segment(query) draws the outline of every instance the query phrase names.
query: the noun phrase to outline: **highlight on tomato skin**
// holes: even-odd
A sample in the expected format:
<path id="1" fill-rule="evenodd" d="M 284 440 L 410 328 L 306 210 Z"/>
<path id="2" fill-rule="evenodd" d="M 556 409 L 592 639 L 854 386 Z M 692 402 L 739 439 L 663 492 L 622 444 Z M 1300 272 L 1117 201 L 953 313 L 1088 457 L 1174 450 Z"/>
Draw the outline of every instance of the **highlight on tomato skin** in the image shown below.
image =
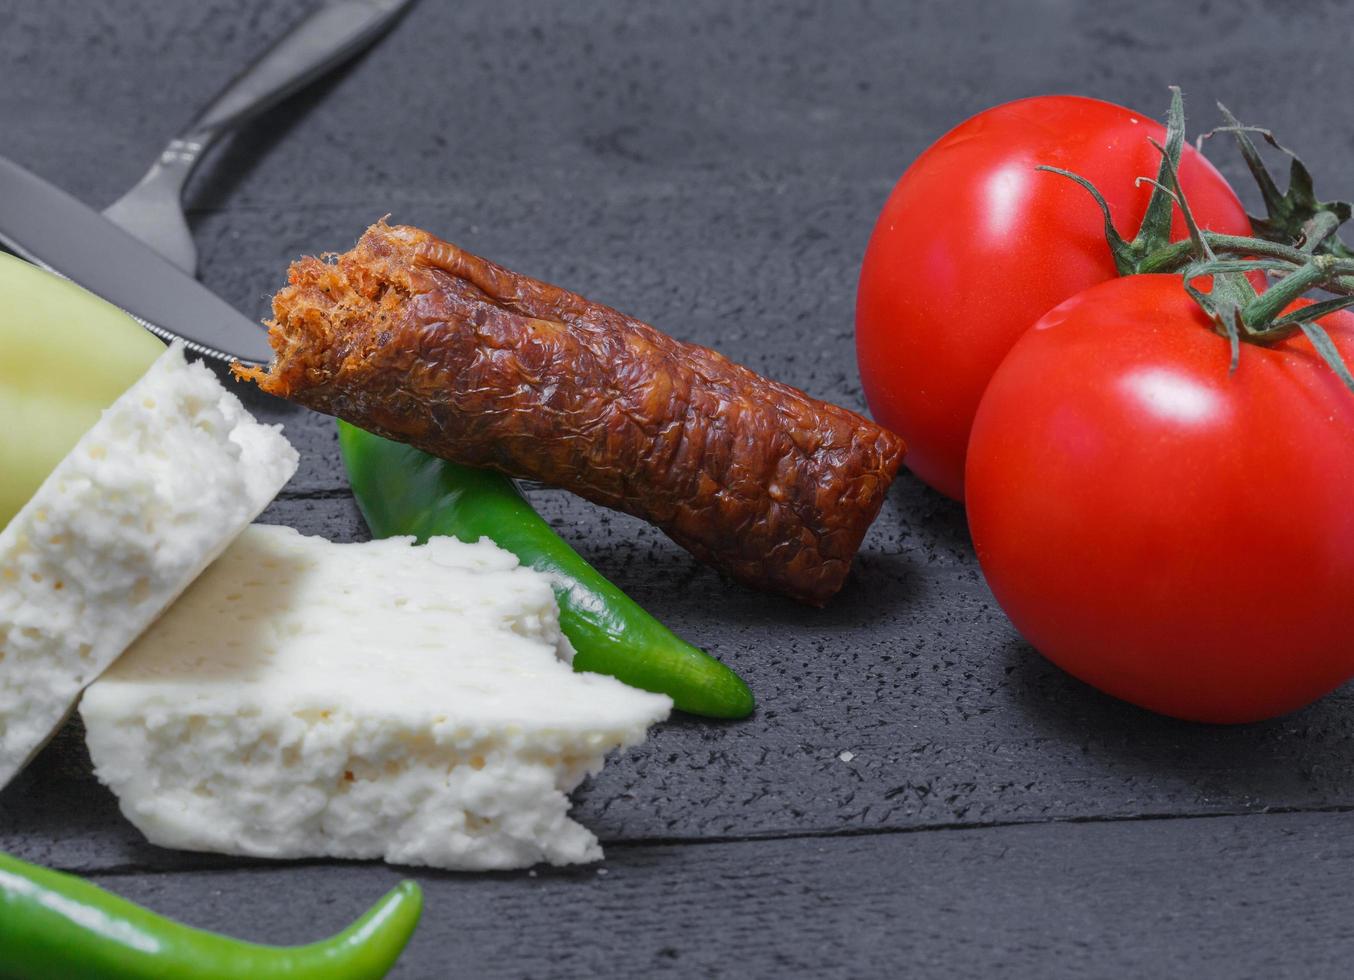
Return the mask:
<path id="1" fill-rule="evenodd" d="M 1224 724 L 1257 721 L 1298 710 L 1354 676 L 1354 645 L 1347 626 L 1354 603 L 1354 512 L 1347 500 L 1354 478 L 1354 397 L 1301 334 L 1264 346 L 1243 343 L 1237 372 L 1229 373 L 1230 347 L 1174 275 L 1142 275 L 1101 283 L 1060 304 L 1020 339 L 995 373 L 977 411 L 967 465 L 967 513 L 978 559 L 995 597 L 1022 635 L 1043 655 L 1087 683 L 1139 706 L 1183 719 Z M 1354 359 L 1354 315 L 1346 311 L 1319 320 L 1346 360 Z"/>
<path id="2" fill-rule="evenodd" d="M 1147 115 L 1110 103 L 1075 96 L 1044 96 L 1016 101 L 978 113 L 937 140 L 902 174 L 882 210 L 866 249 L 857 295 L 856 340 L 858 367 L 872 416 L 909 443 L 906 464 L 929 485 L 954 499 L 963 499 L 965 455 L 974 414 L 991 375 L 1016 340 L 1049 309 L 1082 290 L 1117 275 L 1099 211 L 1087 192 L 1062 176 L 1034 170 L 1039 165 L 1056 166 L 1088 177 L 1105 195 L 1117 228 L 1131 238 L 1145 210 L 1152 186 L 1134 181 L 1157 172 L 1161 158 L 1148 139 L 1165 140 L 1165 129 Z M 1251 229 L 1242 204 L 1226 181 L 1202 155 L 1186 145 L 1179 176 L 1200 225 L 1224 234 L 1250 235 Z M 1184 239 L 1187 230 L 1177 214 L 1171 237 Z"/>

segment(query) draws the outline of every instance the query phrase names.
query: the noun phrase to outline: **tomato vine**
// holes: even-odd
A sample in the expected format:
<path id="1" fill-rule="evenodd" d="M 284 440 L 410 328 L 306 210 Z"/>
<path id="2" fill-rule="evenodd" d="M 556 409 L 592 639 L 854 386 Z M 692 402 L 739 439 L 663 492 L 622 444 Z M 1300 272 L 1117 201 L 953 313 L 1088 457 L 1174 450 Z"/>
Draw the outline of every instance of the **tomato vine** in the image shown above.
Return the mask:
<path id="1" fill-rule="evenodd" d="M 1223 235 L 1202 230 L 1197 223 L 1177 175 L 1185 133 L 1182 93 L 1173 85 L 1165 145 L 1149 139 L 1162 158 L 1157 178 L 1138 178 L 1155 186 L 1138 233 L 1126 241 L 1114 226 L 1105 197 L 1090 180 L 1073 172 L 1047 165 L 1036 168 L 1073 180 L 1089 192 L 1103 213 L 1106 238 L 1121 276 L 1158 272 L 1181 272 L 1184 288 L 1204 310 L 1231 345 L 1231 370 L 1236 371 L 1242 341 L 1267 346 L 1300 331 L 1345 386 L 1354 393 L 1354 375 L 1317 319 L 1354 305 L 1354 255 L 1337 232 L 1354 210 L 1347 202 L 1317 200 L 1311 175 L 1298 156 L 1278 142 L 1269 130 L 1242 125 L 1226 107 L 1219 104 L 1227 124 L 1201 136 L 1199 142 L 1220 132 L 1233 133 L 1249 169 L 1259 184 L 1268 216 L 1250 218 L 1257 237 Z M 1249 135 L 1255 132 L 1290 158 L 1289 188 L 1281 193 Z M 1174 244 L 1168 241 L 1172 207 L 1179 209 L 1190 236 Z M 1316 288 L 1335 296 L 1285 312 L 1293 302 Z M 1276 280 L 1264 292 L 1257 292 L 1247 274 L 1259 272 Z M 1212 280 L 1207 292 L 1196 284 L 1203 277 Z"/>

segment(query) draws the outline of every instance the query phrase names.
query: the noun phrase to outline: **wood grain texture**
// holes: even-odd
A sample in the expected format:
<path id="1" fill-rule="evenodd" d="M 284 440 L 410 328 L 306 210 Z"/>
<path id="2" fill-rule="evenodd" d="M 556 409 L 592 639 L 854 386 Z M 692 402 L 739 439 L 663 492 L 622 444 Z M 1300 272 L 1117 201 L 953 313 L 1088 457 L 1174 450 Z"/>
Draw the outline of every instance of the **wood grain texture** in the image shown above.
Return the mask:
<path id="1" fill-rule="evenodd" d="M 578 795 L 577 815 L 611 845 L 607 872 L 428 878 L 430 910 L 402 975 L 433 978 L 464 962 L 464 976 L 696 976 L 1045 975 L 1344 976 L 1349 945 L 1350 813 L 1277 815 L 1276 810 L 1354 810 L 1354 707 L 1347 689 L 1286 720 L 1231 730 L 1173 723 L 1114 702 L 1065 677 L 1020 642 L 980 581 L 959 509 L 905 476 L 897 481 L 841 595 L 821 612 L 735 588 L 641 524 L 554 492 L 532 495 L 544 514 L 601 569 L 677 630 L 737 666 L 760 696 L 759 714 L 737 726 L 673 721 L 644 746 L 617 758 Z M 1211 122 L 1215 98 L 1302 150 L 1326 198 L 1354 196 L 1354 102 L 1330 97 L 1312 112 L 1312 76 L 1344 65 L 1343 4 L 1282 5 L 1244 0 L 1208 11 L 1157 0 L 1119 8 L 1063 2 L 634 3 L 424 2 L 351 69 L 275 110 L 212 155 L 188 193 L 205 283 L 250 315 L 261 316 L 295 255 L 346 244 L 387 210 L 533 276 L 560 283 L 823 398 L 862 409 L 851 338 L 855 280 L 868 232 L 896 176 L 923 147 L 968 114 L 1006 98 L 1073 90 L 1160 113 L 1171 81 L 1184 85 L 1195 129 Z M 121 0 L 108 4 L 0 0 L 0 150 L 99 207 L 123 193 L 182 122 L 307 6 L 307 0 Z M 0 848 L 61 867 L 114 873 L 106 883 L 188 919 L 269 940 L 301 940 L 342 924 L 398 875 L 380 866 L 243 867 L 229 859 L 159 850 L 141 841 L 94 779 L 74 724 L 0 798 Z M 259 417 L 281 423 L 303 454 L 300 471 L 264 518 L 346 541 L 365 536 L 342 475 L 331 421 L 238 387 Z M 1242 172 L 1222 147 L 1211 154 L 1231 178 Z M 1178 821 L 1127 818 L 1247 813 Z"/>
<path id="2" fill-rule="evenodd" d="M 394 978 L 574 978 L 615 977 L 842 978 L 916 976 L 1083 978 L 1301 978 L 1347 974 L 1347 953 L 1354 938 L 1354 847 L 1343 815 L 1307 815 L 1017 827 L 811 840 L 611 848 L 605 869 L 483 875 L 414 875 L 426 892 L 427 912 Z M 339 928 L 402 876 L 398 869 L 359 865 L 311 866 L 96 878 L 102 885 L 204 927 L 227 928 L 261 942 L 303 942 Z"/>

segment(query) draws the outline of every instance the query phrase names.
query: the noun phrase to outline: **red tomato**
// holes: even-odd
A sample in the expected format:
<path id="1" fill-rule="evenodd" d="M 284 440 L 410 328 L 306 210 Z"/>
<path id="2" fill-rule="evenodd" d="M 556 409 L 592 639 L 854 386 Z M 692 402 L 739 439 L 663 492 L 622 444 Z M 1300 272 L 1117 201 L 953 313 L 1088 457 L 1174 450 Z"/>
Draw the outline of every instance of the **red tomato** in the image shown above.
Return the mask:
<path id="1" fill-rule="evenodd" d="M 994 594 L 1019 631 L 1050 660 L 1099 689 L 1149 709 L 1186 719 L 1228 723 L 1258 720 L 1298 709 L 1354 675 L 1354 507 L 1354 398 L 1300 334 L 1268 348 L 1242 344 L 1239 369 L 1229 376 L 1230 347 L 1184 290 L 1178 276 L 1151 275 L 1108 280 L 1053 309 L 1019 340 L 994 375 L 977 411 L 967 463 L 968 517 L 978 557 Z M 1320 320 L 1348 363 L 1354 364 L 1354 315 L 1344 312 Z"/>
<path id="2" fill-rule="evenodd" d="M 1019 336 L 1052 307 L 1084 289 L 1118 274 L 1104 236 L 1102 216 L 1087 192 L 1062 176 L 1034 170 L 1041 163 L 1073 171 L 1093 181 L 1107 198 L 1116 226 L 1127 238 L 1135 235 L 1152 188 L 1133 186 L 1137 176 L 1155 176 L 1161 160 L 1146 138 L 1165 139 L 1163 127 L 1144 115 L 1110 103 L 1078 97 L 1057 96 L 1026 99 L 987 110 L 959 125 L 923 153 L 901 177 L 882 211 L 865 254 L 857 300 L 856 337 L 859 368 L 872 415 L 908 442 L 907 464 L 923 480 L 949 496 L 962 500 L 965 452 L 974 413 L 991 374 Z M 1251 234 L 1242 205 L 1221 175 L 1200 155 L 1187 146 L 1180 167 L 1180 180 L 1201 226 L 1229 234 Z M 1173 236 L 1183 238 L 1185 230 L 1177 213 Z"/>

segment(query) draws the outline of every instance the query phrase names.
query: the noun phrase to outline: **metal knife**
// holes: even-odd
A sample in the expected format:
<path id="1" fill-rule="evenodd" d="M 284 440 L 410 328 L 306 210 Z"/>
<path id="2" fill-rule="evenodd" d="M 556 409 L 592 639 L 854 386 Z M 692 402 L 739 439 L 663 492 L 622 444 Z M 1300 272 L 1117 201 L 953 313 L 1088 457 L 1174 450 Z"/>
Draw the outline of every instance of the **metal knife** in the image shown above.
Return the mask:
<path id="1" fill-rule="evenodd" d="M 320 6 L 268 49 L 251 67 L 235 79 L 187 129 L 191 149 L 182 148 L 183 138 L 174 140 L 138 185 L 102 215 L 16 163 L 0 156 L 0 242 L 34 263 L 69 278 L 120 307 L 149 330 L 166 339 L 179 337 L 192 351 L 223 360 L 262 364 L 272 359 L 264 331 L 192 278 L 197 255 L 178 200 L 184 182 L 207 146 L 221 134 L 282 99 L 372 43 L 412 0 L 338 0 Z"/>
<path id="2" fill-rule="evenodd" d="M 145 327 L 163 338 L 181 338 L 187 347 L 199 353 L 228 361 L 235 359 L 255 364 L 269 363 L 272 354 L 264 330 L 134 236 L 63 191 L 4 157 L 0 157 L 0 241 L 24 258 L 67 277 L 126 311 Z"/>

